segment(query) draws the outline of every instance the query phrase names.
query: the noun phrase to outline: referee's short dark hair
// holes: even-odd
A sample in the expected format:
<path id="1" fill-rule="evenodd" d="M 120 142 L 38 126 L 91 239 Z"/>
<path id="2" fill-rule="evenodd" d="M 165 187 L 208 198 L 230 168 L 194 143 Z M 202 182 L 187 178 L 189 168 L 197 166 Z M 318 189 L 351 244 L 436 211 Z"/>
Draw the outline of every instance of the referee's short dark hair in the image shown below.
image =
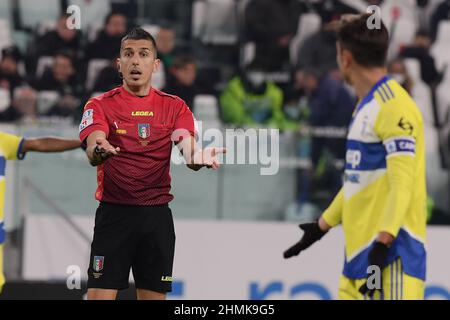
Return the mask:
<path id="1" fill-rule="evenodd" d="M 372 15 L 368 13 L 350 17 L 341 21 L 337 34 L 337 40 L 342 48 L 350 51 L 357 63 L 365 67 L 382 67 L 386 65 L 387 53 L 389 45 L 389 33 L 386 27 L 382 21 L 380 21 L 380 28 L 369 28 L 368 22 Z"/>
<path id="2" fill-rule="evenodd" d="M 130 40 L 147 40 L 151 42 L 155 50 L 155 59 L 157 56 L 157 47 L 155 38 L 149 33 L 143 29 L 141 28 L 134 28 L 128 32 L 122 39 L 121 43 L 123 44 L 125 41 Z"/>

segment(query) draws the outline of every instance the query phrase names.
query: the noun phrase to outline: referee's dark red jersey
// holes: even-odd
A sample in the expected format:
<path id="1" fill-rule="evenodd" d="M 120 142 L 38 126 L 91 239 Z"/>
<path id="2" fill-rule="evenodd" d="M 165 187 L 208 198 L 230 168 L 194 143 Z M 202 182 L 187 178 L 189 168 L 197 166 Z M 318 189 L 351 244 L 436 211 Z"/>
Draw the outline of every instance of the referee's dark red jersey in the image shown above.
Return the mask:
<path id="1" fill-rule="evenodd" d="M 120 155 L 110 158 L 97 168 L 97 184 L 96 199 L 103 202 L 141 206 L 168 204 L 174 197 L 170 194 L 171 185 L 170 168 L 171 153 L 174 142 L 179 142 L 183 137 L 195 135 L 195 127 L 193 114 L 182 99 L 151 88 L 149 95 L 141 98 L 133 95 L 127 91 L 122 86 L 90 100 L 86 104 L 80 127 L 80 138 L 82 142 L 93 132 L 99 130 L 105 132 L 108 140 L 113 147 L 120 147 Z M 177 137 L 175 141 L 171 134 L 177 129 Z"/>

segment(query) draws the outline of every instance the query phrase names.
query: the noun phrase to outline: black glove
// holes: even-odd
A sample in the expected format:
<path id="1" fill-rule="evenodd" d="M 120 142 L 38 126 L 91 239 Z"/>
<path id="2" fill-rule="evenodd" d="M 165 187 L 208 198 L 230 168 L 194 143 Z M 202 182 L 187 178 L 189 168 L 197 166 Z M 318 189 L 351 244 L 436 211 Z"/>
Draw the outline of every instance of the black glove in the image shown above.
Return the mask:
<path id="1" fill-rule="evenodd" d="M 386 260 L 389 248 L 388 246 L 380 242 L 375 242 L 374 246 L 369 253 L 369 266 L 377 266 L 381 272 L 386 265 Z M 378 289 L 374 288 L 370 289 L 368 286 L 367 281 L 360 287 L 359 292 L 364 295 L 368 294 L 367 295 L 372 298 L 374 294 Z M 382 279 L 380 279 L 380 283 L 382 284 Z"/>
<path id="2" fill-rule="evenodd" d="M 304 232 L 303 236 L 300 241 L 284 252 L 284 258 L 287 259 L 293 256 L 297 256 L 301 251 L 306 249 L 314 243 L 319 240 L 324 236 L 326 232 L 322 231 L 319 226 L 317 222 L 312 223 L 300 224 L 299 226 Z"/>

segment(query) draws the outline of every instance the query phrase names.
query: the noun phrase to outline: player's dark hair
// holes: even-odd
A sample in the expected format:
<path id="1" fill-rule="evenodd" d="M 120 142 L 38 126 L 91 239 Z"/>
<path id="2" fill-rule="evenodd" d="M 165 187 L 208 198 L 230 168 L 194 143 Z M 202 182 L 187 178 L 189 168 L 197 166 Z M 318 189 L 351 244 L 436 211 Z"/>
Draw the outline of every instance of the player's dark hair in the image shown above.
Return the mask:
<path id="1" fill-rule="evenodd" d="M 125 41 L 130 40 L 147 40 L 151 42 L 155 50 L 155 59 L 157 56 L 157 47 L 156 42 L 153 36 L 142 28 L 134 28 L 126 34 L 122 39 L 122 46 Z"/>
<path id="2" fill-rule="evenodd" d="M 386 64 L 387 54 L 389 43 L 389 33 L 383 22 L 380 23 L 380 28 L 369 28 L 368 20 L 371 18 L 372 14 L 362 14 L 341 22 L 337 35 L 337 40 L 340 44 L 342 49 L 350 50 L 356 62 L 361 65 L 367 67 L 384 67 Z"/>

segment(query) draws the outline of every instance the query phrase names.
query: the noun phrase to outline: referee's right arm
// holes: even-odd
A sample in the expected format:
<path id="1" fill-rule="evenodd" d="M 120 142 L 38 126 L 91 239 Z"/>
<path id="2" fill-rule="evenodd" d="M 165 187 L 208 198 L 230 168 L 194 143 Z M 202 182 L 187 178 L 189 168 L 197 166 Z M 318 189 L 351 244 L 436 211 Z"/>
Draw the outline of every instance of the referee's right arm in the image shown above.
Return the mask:
<path id="1" fill-rule="evenodd" d="M 107 141 L 105 132 L 98 130 L 96 130 L 89 135 L 86 140 L 87 144 L 86 153 L 90 163 L 93 166 L 97 166 L 102 164 L 106 160 L 111 157 L 119 154 L 121 148 L 115 148 Z"/>

